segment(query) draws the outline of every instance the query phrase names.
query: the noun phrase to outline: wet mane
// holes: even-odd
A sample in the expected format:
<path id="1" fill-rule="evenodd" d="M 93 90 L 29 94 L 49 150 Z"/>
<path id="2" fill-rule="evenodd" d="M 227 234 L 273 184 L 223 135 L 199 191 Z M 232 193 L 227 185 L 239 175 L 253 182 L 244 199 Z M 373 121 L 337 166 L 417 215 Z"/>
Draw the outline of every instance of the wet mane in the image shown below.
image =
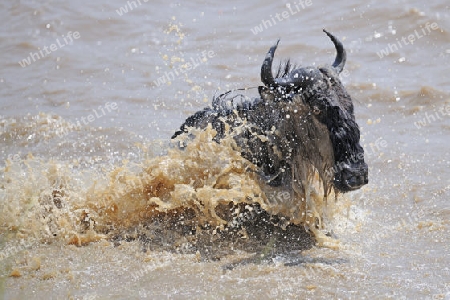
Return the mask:
<path id="1" fill-rule="evenodd" d="M 291 59 L 288 59 L 284 62 L 280 62 L 276 74 L 276 78 L 283 78 L 288 76 L 291 71 L 299 67 L 297 66 L 299 65 L 294 64 L 289 60 Z"/>

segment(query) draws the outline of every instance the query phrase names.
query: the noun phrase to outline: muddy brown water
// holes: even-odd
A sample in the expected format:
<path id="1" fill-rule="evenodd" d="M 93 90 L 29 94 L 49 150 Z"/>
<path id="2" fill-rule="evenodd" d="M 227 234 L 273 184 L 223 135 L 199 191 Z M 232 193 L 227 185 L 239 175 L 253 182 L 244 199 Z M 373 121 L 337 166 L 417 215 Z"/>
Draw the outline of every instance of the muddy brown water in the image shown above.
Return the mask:
<path id="1" fill-rule="evenodd" d="M 0 298 L 9 299 L 429 299 L 450 299 L 450 159 L 448 138 L 450 131 L 450 78 L 447 71 L 450 60 L 450 10 L 446 1 L 333 2 L 312 0 L 291 2 L 206 2 L 128 1 L 55 3 L 30 1 L 1 3 L 0 140 Z M 332 205 L 333 217 L 326 226 L 339 241 L 339 248 L 316 247 L 300 227 L 286 225 L 283 220 L 246 210 L 244 200 L 251 196 L 272 213 L 289 207 L 289 197 L 280 192 L 272 204 L 261 201 L 258 180 L 244 171 L 247 163 L 225 146 L 196 141 L 190 153 L 167 150 L 170 137 L 187 116 L 209 104 L 214 95 L 230 89 L 258 86 L 260 66 L 269 47 L 281 37 L 275 60 L 289 58 L 301 65 L 321 65 L 333 62 L 335 52 L 322 27 L 339 36 L 347 50 L 348 60 L 342 80 L 352 95 L 369 166 L 369 184 L 362 189 L 339 197 Z M 226 199 L 242 202 L 240 222 L 247 224 L 247 230 L 218 234 L 222 221 L 211 213 L 211 207 L 218 207 L 217 214 L 226 219 Z M 203 222 L 197 216 L 217 221 L 197 237 L 192 234 L 192 222 Z M 156 206 L 174 214 L 159 214 Z M 270 225 L 260 219 L 272 219 Z"/>

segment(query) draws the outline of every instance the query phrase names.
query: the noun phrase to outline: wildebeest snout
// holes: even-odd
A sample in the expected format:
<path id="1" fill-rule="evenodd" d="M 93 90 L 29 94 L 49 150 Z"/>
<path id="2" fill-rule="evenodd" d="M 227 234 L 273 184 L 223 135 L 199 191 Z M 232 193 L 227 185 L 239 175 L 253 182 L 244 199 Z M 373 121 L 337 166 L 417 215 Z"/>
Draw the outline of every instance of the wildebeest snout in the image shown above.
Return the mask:
<path id="1" fill-rule="evenodd" d="M 342 192 L 346 192 L 358 189 L 364 185 L 368 183 L 368 165 L 364 162 L 359 162 L 361 163 L 347 164 L 343 165 L 341 169 L 335 173 L 334 184 L 337 189 Z"/>

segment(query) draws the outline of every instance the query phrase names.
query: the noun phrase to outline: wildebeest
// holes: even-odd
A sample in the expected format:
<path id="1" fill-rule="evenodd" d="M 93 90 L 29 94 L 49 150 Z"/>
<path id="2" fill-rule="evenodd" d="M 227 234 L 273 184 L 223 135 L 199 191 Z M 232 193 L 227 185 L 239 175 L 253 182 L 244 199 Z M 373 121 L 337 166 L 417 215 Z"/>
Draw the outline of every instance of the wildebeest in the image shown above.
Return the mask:
<path id="1" fill-rule="evenodd" d="M 309 202 L 311 174 L 318 173 L 323 186 L 325 200 L 331 190 L 343 193 L 357 189 L 368 183 L 368 167 L 364 160 L 364 151 L 360 143 L 360 131 L 355 119 L 352 99 L 339 79 L 339 74 L 343 70 L 346 60 L 346 52 L 341 42 L 335 36 L 323 29 L 334 44 L 337 52 L 335 60 L 331 66 L 315 67 L 297 67 L 288 61 L 281 64 L 275 77 L 272 72 L 272 63 L 279 40 L 268 51 L 261 68 L 261 80 L 264 85 L 258 88 L 260 98 L 250 99 L 241 95 L 223 94 L 213 99 L 212 106 L 204 109 L 187 118 L 180 130 L 176 131 L 172 138 L 189 132 L 189 127 L 205 128 L 210 124 L 217 132 L 215 139 L 218 143 L 227 134 L 231 134 L 235 141 L 242 156 L 257 166 L 261 179 L 271 186 L 289 187 L 299 197 L 303 197 Z"/>

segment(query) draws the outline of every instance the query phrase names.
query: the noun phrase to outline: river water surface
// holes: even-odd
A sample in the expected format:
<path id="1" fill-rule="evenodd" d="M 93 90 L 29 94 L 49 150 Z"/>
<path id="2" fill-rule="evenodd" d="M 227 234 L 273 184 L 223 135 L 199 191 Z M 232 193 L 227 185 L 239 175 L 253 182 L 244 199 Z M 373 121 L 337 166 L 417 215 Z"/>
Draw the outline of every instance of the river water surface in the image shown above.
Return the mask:
<path id="1" fill-rule="evenodd" d="M 450 5 L 445 1 L 347 1 L 343 2 L 314 0 L 292 2 L 274 1 L 228 2 L 116 1 L 103 2 L 23 1 L 0 4 L 0 88 L 0 298 L 12 299 L 450 299 L 450 143 Z M 241 202 L 252 197 L 267 211 L 276 213 L 290 207 L 288 197 L 280 193 L 276 206 L 263 201 L 257 180 L 246 172 L 246 162 L 226 144 L 209 143 L 212 132 L 200 133 L 187 151 L 169 150 L 169 139 L 188 115 L 210 104 L 213 96 L 230 89 L 260 85 L 260 66 L 269 47 L 280 38 L 276 61 L 289 57 L 300 65 L 320 65 L 332 63 L 336 50 L 321 29 L 325 28 L 341 39 L 347 51 L 347 65 L 340 77 L 352 96 L 369 167 L 369 184 L 357 191 L 342 195 L 332 204 L 333 217 L 326 226 L 339 241 L 338 247 L 318 247 L 296 226 L 257 229 L 219 235 L 223 226 L 220 212 L 228 201 Z M 240 221 L 253 220 L 256 213 L 248 208 Z M 192 234 L 192 225 L 205 226 L 203 233 Z"/>

